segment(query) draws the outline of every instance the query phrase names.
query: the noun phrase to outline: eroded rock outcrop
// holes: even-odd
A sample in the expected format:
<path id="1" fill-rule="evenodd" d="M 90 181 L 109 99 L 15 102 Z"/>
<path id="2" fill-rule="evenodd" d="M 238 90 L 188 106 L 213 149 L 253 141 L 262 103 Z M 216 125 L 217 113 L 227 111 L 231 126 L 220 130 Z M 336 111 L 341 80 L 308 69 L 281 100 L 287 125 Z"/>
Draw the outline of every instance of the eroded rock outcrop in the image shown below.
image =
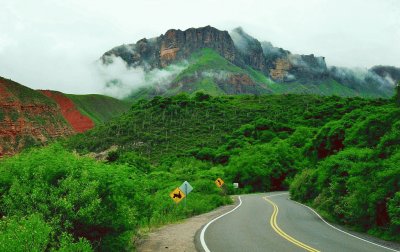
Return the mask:
<path id="1" fill-rule="evenodd" d="M 206 48 L 210 48 L 215 50 L 225 58 L 232 62 L 236 61 L 237 52 L 233 42 L 228 32 L 219 30 L 210 26 L 199 28 L 191 28 L 184 31 L 172 29 L 167 31 L 166 33 L 155 38 L 149 39 L 141 39 L 136 44 L 124 45 L 115 48 L 105 53 L 102 57 L 103 63 L 110 63 L 110 56 L 115 56 L 120 57 L 130 66 L 135 66 L 139 65 L 146 66 L 149 68 L 158 68 L 165 67 L 171 63 L 186 59 L 194 52 L 199 49 Z"/>
<path id="2" fill-rule="evenodd" d="M 72 129 L 64 119 L 57 104 L 38 92 L 30 89 L 12 81 L 0 77 L 0 157 L 8 155 L 13 155 L 19 152 L 24 148 L 36 145 L 42 145 L 53 139 L 70 135 L 74 133 Z"/>

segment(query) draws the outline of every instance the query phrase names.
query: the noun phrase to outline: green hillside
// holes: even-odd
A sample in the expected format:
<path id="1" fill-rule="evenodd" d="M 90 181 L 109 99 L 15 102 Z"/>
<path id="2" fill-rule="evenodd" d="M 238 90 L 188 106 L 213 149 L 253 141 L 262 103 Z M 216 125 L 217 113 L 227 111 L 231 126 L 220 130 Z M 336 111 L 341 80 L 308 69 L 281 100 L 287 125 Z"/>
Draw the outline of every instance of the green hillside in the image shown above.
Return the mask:
<path id="1" fill-rule="evenodd" d="M 5 88 L 4 92 L 0 98 L 5 101 L 13 101 L 17 100 L 24 104 L 30 104 L 28 103 L 39 104 L 44 104 L 52 106 L 56 106 L 56 104 L 53 100 L 42 94 L 42 93 L 27 87 L 9 79 L 4 78 L 0 76 L 0 86 Z M 8 92 L 11 95 L 7 95 Z"/>
<path id="2" fill-rule="evenodd" d="M 321 127 L 330 120 L 338 119 L 343 115 L 354 109 L 360 108 L 370 103 L 388 103 L 388 101 L 376 101 L 364 100 L 359 98 L 343 99 L 336 97 L 324 97 L 305 95 L 229 96 L 213 97 L 203 93 L 197 93 L 193 97 L 183 94 L 172 97 L 156 97 L 150 101 L 142 100 L 134 104 L 129 113 L 96 128 L 83 135 L 78 135 L 70 141 L 72 147 L 77 147 L 82 151 L 101 151 L 115 144 L 140 152 L 156 160 L 164 156 L 179 154 L 184 150 L 205 146 L 210 147 L 217 147 L 225 141 L 224 137 L 239 129 L 243 125 L 256 121 L 260 118 L 289 125 L 292 130 L 298 125 L 309 127 Z"/>
<path id="3" fill-rule="evenodd" d="M 269 83 L 273 82 L 261 73 L 249 67 L 243 69 L 233 64 L 212 49 L 206 48 L 193 53 L 189 59 L 187 60 L 188 66 L 173 79 L 171 83 L 167 84 L 164 84 L 163 91 L 156 91 L 157 87 L 143 87 L 133 93 L 129 96 L 128 100 L 136 101 L 142 98 L 148 99 L 158 95 L 167 96 L 172 96 L 183 92 L 191 94 L 200 91 L 212 95 L 236 94 L 233 85 L 227 83 L 227 77 L 234 75 L 248 76 L 254 83 L 254 87 L 249 88 L 247 93 L 262 94 L 273 93 L 265 83 Z M 178 63 L 178 65 L 184 65 L 184 63 Z M 168 67 L 164 70 L 168 71 Z"/>
<path id="4" fill-rule="evenodd" d="M 148 86 L 140 88 L 128 96 L 127 100 L 132 101 L 136 101 L 143 98 L 148 99 L 158 95 L 163 96 L 172 96 L 184 92 L 191 94 L 200 91 L 211 95 L 254 94 L 258 95 L 265 94 L 312 94 L 326 96 L 335 95 L 343 97 L 362 97 L 366 98 L 383 97 L 387 98 L 393 94 L 385 90 L 377 90 L 375 86 L 367 85 L 360 87 L 356 86 L 352 88 L 329 77 L 308 83 L 301 83 L 296 81 L 279 83 L 272 80 L 265 74 L 244 64 L 241 67 L 232 63 L 223 57 L 214 50 L 209 48 L 204 48 L 193 53 L 187 61 L 178 63 L 177 65 L 187 67 L 182 71 L 169 83 L 163 83 L 162 86 Z M 252 84 L 251 86 L 240 81 L 235 85 L 231 83 L 234 76 L 248 77 Z M 170 65 L 163 70 L 169 71 Z M 237 91 L 238 86 L 240 87 Z"/>
<path id="5" fill-rule="evenodd" d="M 178 81 L 186 77 L 189 77 L 196 73 L 207 71 L 224 71 L 234 73 L 246 73 L 246 71 L 235 65 L 230 62 L 215 51 L 209 48 L 206 48 L 192 54 L 189 60 L 189 66 L 176 77 L 175 81 Z"/>
<path id="6" fill-rule="evenodd" d="M 14 157 L 0 160 L 0 216 L 8 216 L 0 221 L 0 249 L 21 246 L 8 237 L 17 235 L 21 241 L 39 240 L 37 250 L 47 247 L 56 250 L 77 251 L 131 251 L 137 239 L 145 230 L 201 213 L 230 202 L 224 193 L 235 194 L 289 189 L 292 198 L 310 205 L 331 221 L 390 240 L 400 241 L 399 187 L 400 111 L 393 100 L 352 98 L 341 98 L 337 96 L 295 95 L 271 95 L 211 96 L 204 93 L 196 93 L 192 96 L 182 94 L 170 97 L 157 97 L 136 102 L 129 111 L 83 134 L 76 135 L 60 143 L 41 149 L 35 149 Z M 187 205 L 173 203 L 168 194 L 186 180 L 195 188 L 188 198 Z M 83 155 L 93 156 L 93 152 L 105 151 L 105 159 L 102 163 Z M 214 179 L 222 177 L 228 186 L 222 191 L 214 185 Z M 239 182 L 240 188 L 235 190 L 231 185 Z"/>
<path id="7" fill-rule="evenodd" d="M 142 100 L 137 102 L 127 114 L 89 132 L 70 139 L 66 146 L 81 153 L 105 150 L 112 145 L 119 145 L 121 153 L 133 151 L 149 158 L 154 164 L 163 166 L 169 160 L 192 157 L 220 167 L 228 182 L 239 182 L 245 192 L 279 190 L 286 189 L 291 186 L 292 197 L 316 207 L 327 218 L 380 236 L 384 238 L 399 240 L 396 218 L 400 217 L 396 208 L 400 179 L 396 174 L 400 174 L 399 168 L 395 165 L 400 147 L 398 125 L 400 121 L 400 111 L 391 100 L 372 100 L 357 98 L 340 98 L 336 96 L 325 97 L 308 95 L 228 96 L 213 97 L 203 93 L 198 93 L 193 97 L 183 95 L 162 98 L 158 97 L 148 101 Z M 351 217 L 362 206 L 364 211 L 349 219 L 342 219 L 345 210 Z M 380 219 L 382 208 L 376 209 L 380 203 L 386 206 L 385 219 Z M 360 198 L 356 195 L 366 193 L 373 196 L 366 198 Z M 345 197 L 348 201 L 342 202 Z"/>
<path id="8" fill-rule="evenodd" d="M 128 102 L 123 101 L 107 96 L 95 94 L 87 95 L 77 95 L 67 94 L 66 96 L 72 100 L 77 107 L 80 112 L 88 116 L 93 120 L 96 125 L 107 121 L 116 116 L 121 114 L 129 109 L 130 106 Z"/>

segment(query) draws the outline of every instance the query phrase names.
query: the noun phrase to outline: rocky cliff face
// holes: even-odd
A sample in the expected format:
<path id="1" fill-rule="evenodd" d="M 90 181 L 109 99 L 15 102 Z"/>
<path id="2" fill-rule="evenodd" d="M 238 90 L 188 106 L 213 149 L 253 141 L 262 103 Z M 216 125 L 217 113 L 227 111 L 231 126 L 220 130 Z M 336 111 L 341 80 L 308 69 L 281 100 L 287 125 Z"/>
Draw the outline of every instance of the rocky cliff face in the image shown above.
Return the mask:
<path id="1" fill-rule="evenodd" d="M 295 55 L 286 50 L 279 48 L 273 47 L 271 43 L 265 42 L 260 42 L 245 32 L 240 27 L 233 30 L 230 33 L 208 26 L 200 28 L 191 28 L 184 31 L 171 29 L 164 34 L 152 39 L 141 39 L 136 44 L 124 45 L 115 48 L 105 53 L 102 57 L 103 62 L 107 64 L 112 62 L 112 56 L 121 57 L 130 67 L 141 66 L 149 70 L 155 68 L 163 68 L 173 63 L 190 58 L 191 54 L 203 48 L 209 48 L 213 49 L 230 62 L 240 67 L 250 66 L 254 69 L 262 72 L 276 81 L 281 82 L 285 82 L 298 81 L 303 82 L 324 80 L 329 76 L 324 57 L 316 57 L 313 55 Z"/>
<path id="2" fill-rule="evenodd" d="M 261 42 L 244 32 L 242 28 L 236 28 L 229 33 L 207 26 L 200 28 L 192 28 L 184 31 L 171 29 L 158 37 L 150 39 L 143 39 L 134 44 L 119 46 L 105 53 L 101 58 L 104 64 L 111 64 L 114 57 L 120 57 L 131 67 L 139 66 L 148 71 L 155 68 L 164 68 L 169 65 L 183 60 L 190 61 L 193 55 L 206 48 L 212 49 L 231 64 L 241 70 L 234 69 L 226 63 L 224 69 L 206 60 L 209 67 L 196 68 L 189 77 L 189 74 L 183 78 L 173 79 L 168 83 L 155 87 L 146 87 L 154 90 L 145 92 L 159 95 L 167 92 L 173 88 L 175 93 L 177 87 L 182 91 L 196 91 L 195 83 L 201 83 L 199 90 L 204 88 L 204 71 L 208 72 L 212 71 L 211 67 L 225 71 L 233 76 L 239 74 L 250 78 L 241 78 L 240 88 L 236 78 L 207 77 L 212 79 L 213 89 L 219 89 L 228 94 L 240 92 L 255 94 L 269 93 L 274 87 L 276 92 L 290 92 L 297 90 L 303 93 L 332 94 L 342 93 L 372 97 L 390 97 L 393 93 L 393 80 L 398 79 L 398 72 L 389 67 L 377 67 L 370 70 L 361 78 L 357 71 L 333 67 L 328 68 L 324 57 L 319 57 L 312 54 L 308 55 L 294 54 L 287 50 L 274 46 L 269 42 Z M 255 88 L 248 88 L 248 79 L 254 83 Z M 189 62 L 189 69 L 193 71 L 192 62 Z M 270 82 L 275 82 L 275 86 L 267 86 Z M 346 91 L 337 92 L 341 88 Z"/>
<path id="3" fill-rule="evenodd" d="M 7 155 L 12 155 L 27 147 L 37 145 L 42 145 L 53 139 L 74 134 L 71 128 L 61 115 L 59 107 L 55 103 L 33 90 L 29 89 L 7 79 L 0 78 L 0 157 Z"/>
<path id="4" fill-rule="evenodd" d="M 245 33 L 241 27 L 239 27 L 233 30 L 232 30 L 230 34 L 234 42 L 235 46 L 238 50 L 240 54 L 242 60 L 245 64 L 250 66 L 256 69 L 267 73 L 266 58 L 263 51 L 261 44 L 258 40 Z"/>
<path id="5" fill-rule="evenodd" d="M 192 28 L 184 31 L 172 29 L 167 31 L 166 33 L 155 38 L 149 39 L 144 38 L 138 41 L 136 44 L 124 45 L 117 47 L 105 53 L 102 57 L 103 63 L 110 63 L 110 56 L 114 55 L 122 58 L 130 66 L 142 65 L 149 69 L 165 67 L 172 63 L 189 58 L 192 53 L 199 49 L 206 48 L 212 48 L 225 58 L 232 62 L 235 62 L 237 53 L 235 46 L 228 32 L 219 30 L 210 26 L 206 26 L 198 29 Z"/>

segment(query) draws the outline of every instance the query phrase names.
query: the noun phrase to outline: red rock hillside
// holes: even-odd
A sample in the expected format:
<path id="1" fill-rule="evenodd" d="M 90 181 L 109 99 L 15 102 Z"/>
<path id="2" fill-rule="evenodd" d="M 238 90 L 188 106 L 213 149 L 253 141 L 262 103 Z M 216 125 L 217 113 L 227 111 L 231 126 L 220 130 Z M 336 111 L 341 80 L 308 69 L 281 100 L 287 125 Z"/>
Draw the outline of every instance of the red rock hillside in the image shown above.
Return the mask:
<path id="1" fill-rule="evenodd" d="M 95 126 L 93 121 L 89 117 L 82 114 L 76 107 L 72 100 L 65 96 L 63 93 L 55 91 L 45 90 L 40 90 L 43 94 L 52 99 L 60 106 L 63 117 L 67 120 L 74 130 L 76 132 L 81 133 L 87 131 Z"/>
<path id="2" fill-rule="evenodd" d="M 0 157 L 13 155 L 19 152 L 26 147 L 42 145 L 53 139 L 73 134 L 73 131 L 61 114 L 59 106 L 55 102 L 38 92 L 10 80 L 6 79 L 0 77 Z"/>

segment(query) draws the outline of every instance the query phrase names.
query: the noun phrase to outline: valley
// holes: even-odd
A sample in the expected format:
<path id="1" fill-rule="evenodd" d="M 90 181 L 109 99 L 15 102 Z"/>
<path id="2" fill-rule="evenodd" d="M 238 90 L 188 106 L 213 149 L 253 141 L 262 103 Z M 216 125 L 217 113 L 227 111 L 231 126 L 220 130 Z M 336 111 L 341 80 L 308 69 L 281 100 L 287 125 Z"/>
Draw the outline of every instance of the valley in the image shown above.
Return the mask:
<path id="1" fill-rule="evenodd" d="M 352 232 L 365 233 L 380 244 L 392 244 L 389 250 L 396 251 L 400 238 L 400 67 L 378 65 L 363 69 L 327 65 L 325 57 L 312 54 L 297 54 L 252 37 L 240 27 L 228 31 L 206 26 L 181 30 L 172 28 L 159 36 L 115 47 L 101 55 L 95 63 L 99 67 L 104 93 L 118 98 L 97 94 L 70 94 L 48 89 L 35 90 L 9 79 L 0 76 L 0 251 L 135 251 L 154 229 L 211 211 L 219 207 L 238 210 L 210 226 L 202 235 L 213 251 L 256 250 L 277 249 L 281 251 L 304 250 L 376 251 L 375 246 L 330 230 L 328 222 Z M 192 243 L 189 248 L 210 251 L 187 233 L 184 240 Z M 187 182 L 194 188 L 190 195 L 178 185 Z M 232 195 L 239 195 L 240 204 L 232 208 Z M 189 232 L 200 232 L 201 222 Z M 225 236 L 221 230 L 230 230 Z"/>

